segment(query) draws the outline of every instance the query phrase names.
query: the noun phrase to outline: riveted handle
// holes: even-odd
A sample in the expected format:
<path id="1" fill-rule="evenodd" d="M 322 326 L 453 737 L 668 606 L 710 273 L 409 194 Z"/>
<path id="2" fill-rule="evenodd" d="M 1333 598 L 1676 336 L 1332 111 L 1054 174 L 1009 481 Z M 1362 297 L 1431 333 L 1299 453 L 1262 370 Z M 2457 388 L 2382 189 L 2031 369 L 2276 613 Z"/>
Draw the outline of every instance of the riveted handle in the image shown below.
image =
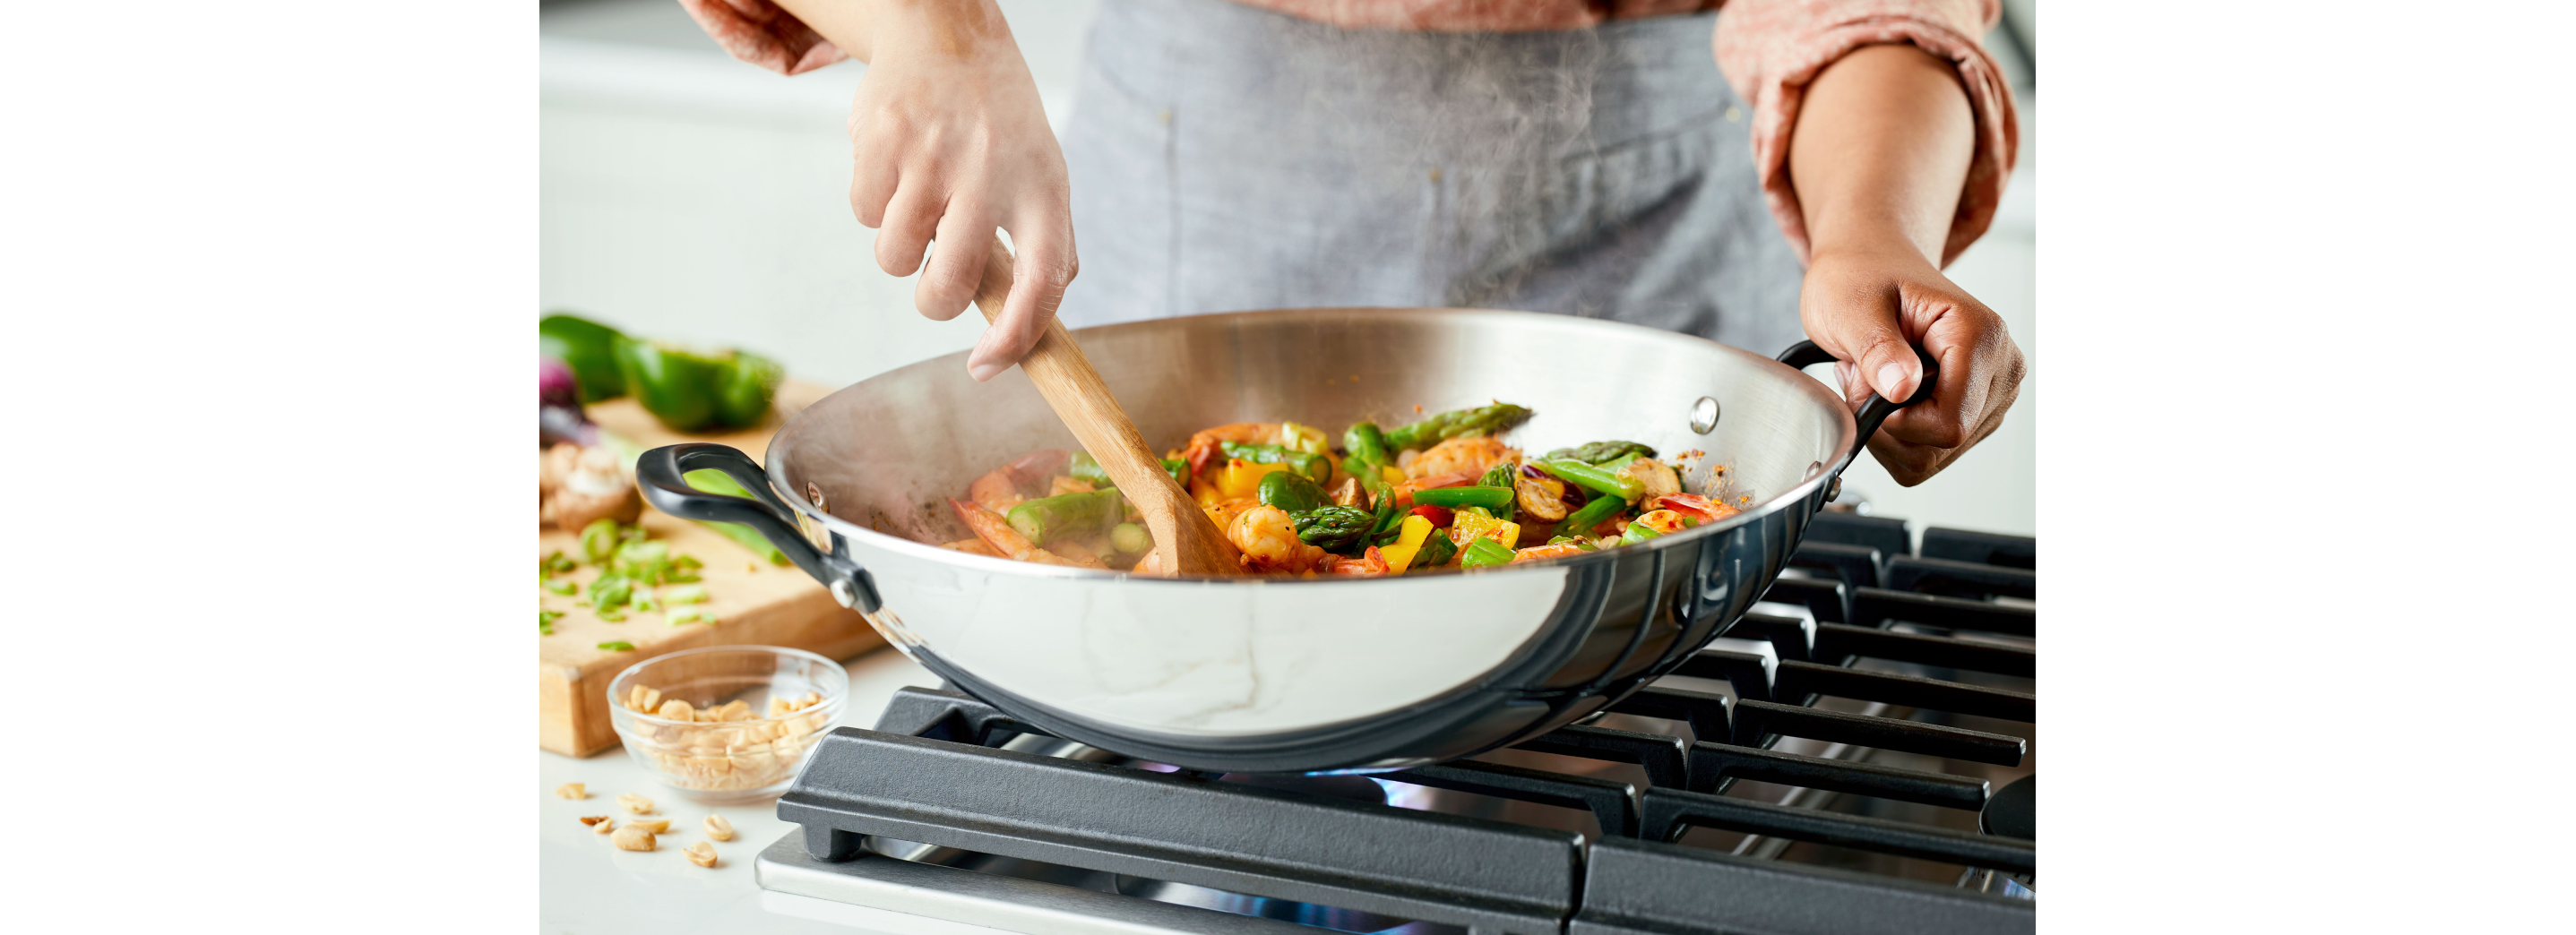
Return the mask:
<path id="1" fill-rule="evenodd" d="M 800 568 L 825 585 L 841 604 L 864 613 L 873 613 L 883 606 L 869 573 L 845 556 L 820 551 L 798 530 L 793 509 L 773 493 L 762 467 L 736 448 L 714 443 L 687 443 L 648 450 L 638 460 L 636 472 L 640 492 L 658 509 L 673 516 L 699 521 L 740 523 L 758 532 Z M 698 490 L 686 482 L 685 474 L 702 468 L 723 471 L 754 496 L 747 498 Z"/>
<path id="2" fill-rule="evenodd" d="M 1939 373 L 1938 361 L 1919 345 L 1912 345 L 1923 369 L 1916 392 L 1903 402 L 1891 402 L 1872 392 L 1854 415 L 1859 430 L 1854 444 L 1832 471 L 1836 477 L 1857 458 L 1884 422 L 1899 409 L 1928 400 L 1936 391 Z M 1779 362 L 1800 370 L 1816 364 L 1834 362 L 1839 359 L 1810 341 L 1801 341 L 1784 351 L 1776 358 Z"/>

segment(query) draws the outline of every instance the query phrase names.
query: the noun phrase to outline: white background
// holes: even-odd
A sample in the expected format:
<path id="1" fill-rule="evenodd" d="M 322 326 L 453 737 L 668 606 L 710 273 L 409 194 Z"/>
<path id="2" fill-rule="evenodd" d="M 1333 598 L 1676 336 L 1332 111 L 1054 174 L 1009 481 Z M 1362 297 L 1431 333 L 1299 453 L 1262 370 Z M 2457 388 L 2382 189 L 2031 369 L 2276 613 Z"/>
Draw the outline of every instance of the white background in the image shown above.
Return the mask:
<path id="1" fill-rule="evenodd" d="M 533 822 L 545 792 L 527 766 L 524 531 L 526 319 L 539 290 L 539 47 L 533 4 L 477 4 L 52 4 L 13 10 L 10 55 L 0 55 L 0 314 L 11 353 L 0 377 L 10 408 L 10 689 L 19 713 L 0 790 L 13 810 L 5 870 L 14 926 L 33 931 L 524 931 L 537 905 Z M 2246 2 L 2215 8 L 2070 3 L 2043 9 L 2051 159 L 2034 307 L 2047 309 L 2050 407 L 2036 410 L 2039 535 L 2048 541 L 2049 873 L 2044 924 L 2072 931 L 2531 931 L 2565 927 L 2567 730 L 2563 721 L 2571 519 L 2558 487 L 2571 325 L 2563 47 L 2576 13 L 2543 2 L 2447 8 Z"/>

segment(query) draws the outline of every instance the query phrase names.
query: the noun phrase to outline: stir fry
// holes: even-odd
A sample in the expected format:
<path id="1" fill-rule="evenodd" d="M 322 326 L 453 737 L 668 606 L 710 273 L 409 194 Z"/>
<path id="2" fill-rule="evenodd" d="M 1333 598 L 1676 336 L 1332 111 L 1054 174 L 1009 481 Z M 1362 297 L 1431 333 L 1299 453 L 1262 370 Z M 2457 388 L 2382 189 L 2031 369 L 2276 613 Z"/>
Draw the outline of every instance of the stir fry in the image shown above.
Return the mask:
<path id="1" fill-rule="evenodd" d="M 1683 491 L 1681 473 L 1649 446 L 1630 441 L 1602 440 L 1529 457 L 1500 438 L 1532 415 L 1524 406 L 1500 403 L 1448 412 L 1388 430 L 1366 421 L 1349 426 L 1335 447 L 1321 429 L 1294 422 L 1229 424 L 1199 431 L 1161 462 L 1239 550 L 1245 574 L 1383 576 L 1451 567 L 1472 568 L 1550 559 L 1634 543 L 1736 515 L 1738 507 Z M 1155 573 L 1149 533 L 1097 463 L 1085 454 L 1045 448 L 981 475 L 951 505 L 974 537 L 944 544 L 948 549 L 1039 563 Z"/>

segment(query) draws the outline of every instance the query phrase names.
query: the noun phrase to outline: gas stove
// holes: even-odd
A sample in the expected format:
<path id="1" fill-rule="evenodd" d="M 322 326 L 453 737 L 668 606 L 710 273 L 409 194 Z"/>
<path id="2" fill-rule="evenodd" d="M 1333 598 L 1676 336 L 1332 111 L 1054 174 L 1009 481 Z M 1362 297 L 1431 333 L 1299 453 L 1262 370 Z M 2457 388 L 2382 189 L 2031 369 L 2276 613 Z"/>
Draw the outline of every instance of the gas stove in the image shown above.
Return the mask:
<path id="1" fill-rule="evenodd" d="M 930 687 L 899 691 L 872 730 L 844 728 L 828 737 L 778 814 L 803 826 L 758 856 L 759 885 L 773 893 L 867 907 L 876 917 L 1032 933 L 1317 932 L 1624 935 L 2023 932 L 2035 929 L 2032 728 L 2035 717 L 2035 540 L 1932 527 L 1917 550 L 1903 521 L 1833 512 L 1817 516 L 1791 565 L 1755 608 L 1677 670 L 1596 717 L 1515 747 L 1461 761 L 1369 776 L 1208 775 L 1137 760 L 1049 736 L 961 693 Z"/>

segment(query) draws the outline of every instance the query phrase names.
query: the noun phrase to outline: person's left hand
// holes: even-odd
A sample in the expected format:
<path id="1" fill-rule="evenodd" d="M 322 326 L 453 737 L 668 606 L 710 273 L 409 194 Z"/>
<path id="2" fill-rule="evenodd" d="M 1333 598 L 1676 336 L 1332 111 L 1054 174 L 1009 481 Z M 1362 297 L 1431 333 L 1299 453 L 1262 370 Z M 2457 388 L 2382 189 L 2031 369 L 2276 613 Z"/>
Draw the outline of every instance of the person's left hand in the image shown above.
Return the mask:
<path id="1" fill-rule="evenodd" d="M 1899 243 L 1883 248 L 1853 248 L 1815 253 L 1801 289 L 1801 322 L 1810 339 L 1837 358 L 1836 370 L 1849 405 L 1856 409 L 1871 391 L 1896 401 L 1909 398 L 1920 383 L 1922 367 L 1907 342 L 1919 342 L 1940 366 L 1934 396 L 1891 415 L 1869 442 L 1870 451 L 1900 484 L 1911 487 L 1936 474 L 1994 431 L 2015 399 L 2027 367 L 2002 318 L 1947 279 L 1915 248 Z"/>

